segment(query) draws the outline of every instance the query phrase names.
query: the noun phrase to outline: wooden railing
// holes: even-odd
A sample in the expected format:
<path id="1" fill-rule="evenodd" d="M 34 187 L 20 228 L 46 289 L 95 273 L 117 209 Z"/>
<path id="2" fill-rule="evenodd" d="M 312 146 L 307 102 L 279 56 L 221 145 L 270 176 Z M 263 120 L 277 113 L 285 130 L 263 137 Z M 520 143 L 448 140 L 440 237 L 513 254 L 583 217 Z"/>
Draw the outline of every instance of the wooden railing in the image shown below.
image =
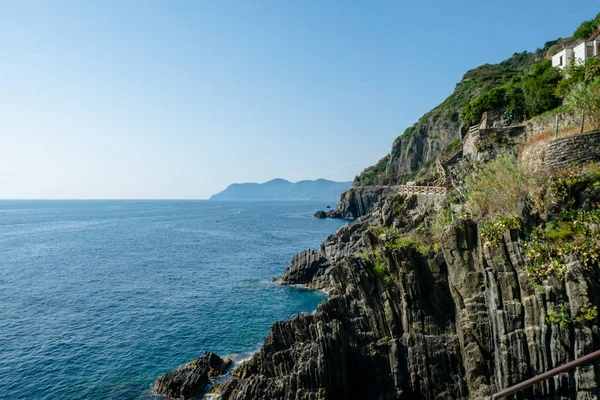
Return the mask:
<path id="1" fill-rule="evenodd" d="M 440 186 L 426 186 L 404 185 L 391 185 L 387 186 L 381 185 L 374 185 L 372 186 L 361 186 L 353 187 L 353 189 L 386 189 L 394 190 L 400 193 L 409 194 L 417 194 L 440 195 L 445 195 L 447 192 L 447 188 Z"/>
<path id="2" fill-rule="evenodd" d="M 479 125 L 474 125 L 469 128 L 468 133 L 473 133 L 477 131 L 478 129 L 479 131 Z"/>

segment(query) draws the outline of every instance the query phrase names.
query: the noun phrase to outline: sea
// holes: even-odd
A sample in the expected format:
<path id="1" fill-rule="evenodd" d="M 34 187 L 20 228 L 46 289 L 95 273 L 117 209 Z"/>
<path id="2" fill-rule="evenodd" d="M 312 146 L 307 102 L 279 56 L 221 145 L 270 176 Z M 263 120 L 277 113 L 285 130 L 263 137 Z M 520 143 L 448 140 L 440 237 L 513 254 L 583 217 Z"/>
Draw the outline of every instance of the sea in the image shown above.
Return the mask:
<path id="1" fill-rule="evenodd" d="M 336 204 L 319 201 L 257 201 L 237 202 L 149 200 L 105 201 L 22 201 L 0 200 L 0 399 L 157 399 L 150 387 L 158 376 L 198 357 L 206 350 L 243 361 L 260 347 L 273 322 L 288 319 L 292 314 L 312 311 L 326 298 L 323 293 L 274 284 L 271 279 L 281 275 L 296 253 L 306 248 L 315 248 L 347 221 L 331 219 L 314 219 L 313 212 Z"/>

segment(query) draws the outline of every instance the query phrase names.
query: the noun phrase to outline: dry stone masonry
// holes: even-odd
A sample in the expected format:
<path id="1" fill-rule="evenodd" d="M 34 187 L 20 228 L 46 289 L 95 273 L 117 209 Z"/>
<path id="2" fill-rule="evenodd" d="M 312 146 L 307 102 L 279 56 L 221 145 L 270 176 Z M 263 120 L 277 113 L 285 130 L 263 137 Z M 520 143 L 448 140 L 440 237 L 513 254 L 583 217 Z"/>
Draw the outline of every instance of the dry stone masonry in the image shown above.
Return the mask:
<path id="1" fill-rule="evenodd" d="M 580 164 L 589 161 L 600 160 L 600 131 L 590 133 L 581 134 L 549 141 L 532 145 L 531 147 L 524 150 L 521 155 L 522 163 L 532 168 L 537 168 L 554 169 L 567 167 L 573 164 Z"/>

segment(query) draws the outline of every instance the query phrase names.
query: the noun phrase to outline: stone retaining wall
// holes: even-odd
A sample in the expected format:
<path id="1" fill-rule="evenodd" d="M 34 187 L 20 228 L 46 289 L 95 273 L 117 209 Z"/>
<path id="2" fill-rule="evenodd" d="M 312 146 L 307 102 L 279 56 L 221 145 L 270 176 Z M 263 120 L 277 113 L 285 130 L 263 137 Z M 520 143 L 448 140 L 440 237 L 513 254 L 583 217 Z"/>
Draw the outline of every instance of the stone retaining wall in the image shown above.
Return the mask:
<path id="1" fill-rule="evenodd" d="M 536 136 L 541 133 L 549 131 L 554 131 L 556 126 L 555 115 L 543 115 L 545 116 L 535 117 L 526 123 L 526 137 L 529 138 Z M 559 119 L 558 124 L 560 130 L 563 130 L 579 126 L 581 122 L 581 116 L 572 114 L 559 114 Z"/>
<path id="2" fill-rule="evenodd" d="M 578 164 L 594 160 L 600 160 L 600 131 L 589 133 L 576 135 L 533 145 L 522 152 L 521 157 L 522 165 L 531 169 L 537 169 L 541 168 L 550 169 L 555 169 L 567 167 L 573 164 Z"/>

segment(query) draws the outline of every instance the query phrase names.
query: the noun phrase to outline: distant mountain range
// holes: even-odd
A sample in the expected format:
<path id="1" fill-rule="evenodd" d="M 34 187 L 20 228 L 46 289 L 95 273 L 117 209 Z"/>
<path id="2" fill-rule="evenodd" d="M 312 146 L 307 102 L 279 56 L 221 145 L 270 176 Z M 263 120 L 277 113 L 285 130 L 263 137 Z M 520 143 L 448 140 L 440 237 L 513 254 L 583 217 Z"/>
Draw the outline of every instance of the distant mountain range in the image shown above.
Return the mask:
<path id="1" fill-rule="evenodd" d="M 324 179 L 310 180 L 305 180 L 293 183 L 283 179 L 275 179 L 261 184 L 257 183 L 237 183 L 229 185 L 226 189 L 210 197 L 210 200 L 325 200 L 338 201 L 341 193 L 348 189 L 353 182 L 336 182 Z"/>

